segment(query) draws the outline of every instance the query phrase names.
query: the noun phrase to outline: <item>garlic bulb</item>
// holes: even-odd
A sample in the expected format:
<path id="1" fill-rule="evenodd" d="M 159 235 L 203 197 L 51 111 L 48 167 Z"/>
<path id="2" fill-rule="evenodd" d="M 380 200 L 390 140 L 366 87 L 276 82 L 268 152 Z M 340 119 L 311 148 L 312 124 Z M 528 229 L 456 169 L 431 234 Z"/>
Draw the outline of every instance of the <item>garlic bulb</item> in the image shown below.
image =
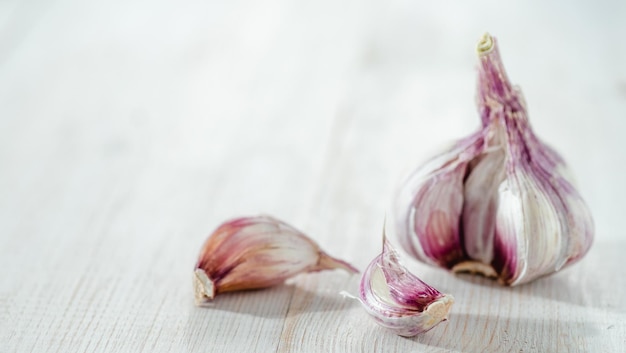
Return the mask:
<path id="1" fill-rule="evenodd" d="M 410 337 L 429 330 L 441 322 L 445 320 L 455 299 L 450 295 L 441 293 L 418 278 L 400 264 L 397 253 L 391 246 L 386 239 L 383 240 L 383 252 L 371 262 L 362 277 L 360 287 L 359 300 L 364 308 L 378 324 L 391 330 L 401 336 Z"/>
<path id="2" fill-rule="evenodd" d="M 359 272 L 353 266 L 341 260 L 331 257 L 321 250 L 317 244 L 295 228 L 277 219 L 267 216 L 237 218 L 224 223 L 211 234 L 202 248 L 194 273 L 194 288 L 196 304 L 200 305 L 210 301 L 219 293 L 268 287 L 282 283 L 288 278 L 301 273 L 340 268 L 353 273 Z"/>
<path id="3" fill-rule="evenodd" d="M 450 269 L 454 272 L 473 272 L 496 278 L 504 285 L 517 285 L 557 271 L 575 262 L 585 255 L 592 243 L 594 228 L 590 211 L 575 188 L 562 158 L 534 134 L 528 121 L 525 101 L 520 90 L 510 84 L 501 61 L 496 39 L 486 33 L 478 44 L 479 70 L 477 100 L 482 126 L 477 132 L 459 141 L 451 148 L 432 159 L 411 174 L 398 192 L 394 207 L 397 232 L 403 248 L 418 260 Z"/>

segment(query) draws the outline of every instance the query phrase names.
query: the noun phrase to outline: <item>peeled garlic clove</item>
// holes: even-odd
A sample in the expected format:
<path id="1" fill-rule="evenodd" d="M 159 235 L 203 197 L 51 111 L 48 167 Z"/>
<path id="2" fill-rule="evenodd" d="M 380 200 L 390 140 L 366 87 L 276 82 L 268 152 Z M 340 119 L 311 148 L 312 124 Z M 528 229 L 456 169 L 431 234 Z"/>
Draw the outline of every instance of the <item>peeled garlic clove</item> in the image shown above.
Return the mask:
<path id="1" fill-rule="evenodd" d="M 572 177 L 560 155 L 540 140 L 533 132 L 528 121 L 524 97 L 519 89 L 510 84 L 501 61 L 495 38 L 486 34 L 478 44 L 477 51 L 480 60 L 477 101 L 482 124 L 479 130 L 413 173 L 398 192 L 394 210 L 400 243 L 416 259 L 450 269 L 455 272 L 474 272 L 497 278 L 505 285 L 517 285 L 557 271 L 583 257 L 591 246 L 594 229 L 591 213 L 574 186 Z"/>
<path id="2" fill-rule="evenodd" d="M 317 244 L 295 228 L 277 219 L 267 216 L 237 218 L 224 223 L 211 234 L 203 246 L 194 271 L 194 291 L 197 305 L 211 301 L 218 294 L 226 292 L 269 287 L 282 283 L 287 279 L 301 273 L 340 268 L 353 273 L 359 272 L 352 266 L 341 260 L 331 257 L 321 250 Z"/>
<path id="3" fill-rule="evenodd" d="M 391 246 L 385 238 L 382 253 L 372 261 L 362 276 L 360 287 L 360 301 L 365 309 L 378 324 L 391 330 L 401 336 L 410 337 L 429 330 L 441 322 L 445 320 L 455 299 L 450 295 L 441 293 L 418 278 L 400 264 L 397 253 Z"/>

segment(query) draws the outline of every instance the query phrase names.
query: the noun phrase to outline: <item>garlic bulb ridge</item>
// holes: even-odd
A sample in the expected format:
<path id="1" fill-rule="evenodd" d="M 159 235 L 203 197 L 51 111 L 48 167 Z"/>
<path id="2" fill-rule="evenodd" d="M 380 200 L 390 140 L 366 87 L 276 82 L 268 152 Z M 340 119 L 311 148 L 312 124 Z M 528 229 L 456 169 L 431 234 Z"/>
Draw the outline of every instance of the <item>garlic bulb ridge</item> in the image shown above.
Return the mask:
<path id="1" fill-rule="evenodd" d="M 528 120 L 525 100 L 520 90 L 509 82 L 500 57 L 496 39 L 486 33 L 477 46 L 479 62 L 478 74 L 477 102 L 481 123 L 479 131 L 460 141 L 413 172 L 398 191 L 394 206 L 395 221 L 400 243 L 406 251 L 418 260 L 459 272 L 470 271 L 496 278 L 505 285 L 517 285 L 557 271 L 583 257 L 591 246 L 593 235 L 593 221 L 589 210 L 575 187 L 563 159 L 535 135 Z"/>

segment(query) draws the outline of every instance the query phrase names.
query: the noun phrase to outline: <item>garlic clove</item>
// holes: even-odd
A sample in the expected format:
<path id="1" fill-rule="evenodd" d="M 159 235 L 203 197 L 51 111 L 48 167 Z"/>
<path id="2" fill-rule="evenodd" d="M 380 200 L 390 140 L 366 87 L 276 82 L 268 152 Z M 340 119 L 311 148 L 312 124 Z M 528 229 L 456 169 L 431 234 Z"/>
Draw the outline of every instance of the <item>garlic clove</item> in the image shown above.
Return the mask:
<path id="1" fill-rule="evenodd" d="M 399 240 L 404 249 L 418 260 L 450 269 L 454 272 L 472 272 L 498 278 L 500 283 L 511 285 L 521 284 L 555 272 L 579 260 L 588 252 L 593 239 L 594 227 L 591 213 L 575 187 L 572 177 L 562 157 L 534 134 L 527 117 L 526 103 L 521 91 L 510 83 L 501 60 L 496 40 L 487 34 L 482 38 L 477 47 L 479 66 L 477 101 L 482 126 L 477 132 L 462 140 L 453 148 L 420 167 L 405 182 L 397 195 L 394 212 Z"/>
<path id="2" fill-rule="evenodd" d="M 499 280 L 506 284 L 515 285 L 529 282 L 535 279 L 557 271 L 569 264 L 578 260 L 590 248 L 593 229 L 593 220 L 584 202 L 569 188 L 570 184 L 556 174 L 548 178 L 536 173 L 538 171 L 521 168 L 501 185 L 500 206 L 496 222 L 497 254 L 494 264 L 496 271 L 500 272 Z M 559 190 L 560 186 L 568 186 L 568 190 Z"/>
<path id="3" fill-rule="evenodd" d="M 463 210 L 460 224 L 463 232 L 464 250 L 468 257 L 477 261 L 488 264 L 493 260 L 493 246 L 495 231 L 495 222 L 499 199 L 498 188 L 505 175 L 504 165 L 505 153 L 504 149 L 495 144 L 495 147 L 487 148 L 471 162 L 470 172 L 466 177 L 463 187 Z M 494 145 L 494 138 L 487 138 L 487 143 Z"/>
<path id="4" fill-rule="evenodd" d="M 448 313 L 455 299 L 450 295 L 441 293 L 418 278 L 400 264 L 397 253 L 391 246 L 385 238 L 382 253 L 371 262 L 362 276 L 360 287 L 359 300 L 366 311 L 378 324 L 391 330 L 401 336 L 410 337 L 428 331 L 447 318 Z"/>
<path id="5" fill-rule="evenodd" d="M 486 155 L 466 181 L 466 185 L 478 184 L 474 187 L 467 187 L 462 191 L 464 199 L 463 203 L 464 211 L 462 214 L 461 226 L 463 227 L 463 238 L 465 245 L 465 251 L 470 258 L 486 263 L 490 263 L 493 258 L 493 240 L 495 229 L 495 223 L 496 213 L 498 206 L 498 194 L 497 183 L 493 183 L 493 179 L 498 178 L 501 171 L 500 166 L 496 164 L 501 157 L 501 154 L 494 153 Z M 492 182 L 488 183 L 482 182 L 481 178 Z"/>
<path id="6" fill-rule="evenodd" d="M 512 285 L 524 283 L 536 278 L 551 270 L 559 259 L 562 233 L 559 211 L 533 178 L 526 173 L 520 172 L 515 177 L 508 179 L 502 184 L 500 196 L 500 204 L 496 221 L 496 231 L 494 268 L 500 274 L 499 278 L 501 282 Z"/>
<path id="7" fill-rule="evenodd" d="M 283 283 L 286 279 L 301 273 L 341 268 L 352 273 L 359 272 L 353 266 L 341 260 L 334 258 L 323 252 L 315 242 L 293 227 L 270 216 L 241 217 L 228 221 L 219 226 L 209 237 L 202 248 L 199 258 L 194 270 L 194 289 L 196 304 L 200 305 L 210 301 L 219 293 L 268 287 Z"/>
<path id="8" fill-rule="evenodd" d="M 459 220 L 463 207 L 463 182 L 469 162 L 482 150 L 483 137 L 477 134 L 465 140 L 459 142 L 449 150 L 432 159 L 409 176 L 398 191 L 395 206 L 396 227 L 399 241 L 404 249 L 417 259 L 430 264 L 446 267 L 461 261 L 464 257 L 459 226 Z"/>

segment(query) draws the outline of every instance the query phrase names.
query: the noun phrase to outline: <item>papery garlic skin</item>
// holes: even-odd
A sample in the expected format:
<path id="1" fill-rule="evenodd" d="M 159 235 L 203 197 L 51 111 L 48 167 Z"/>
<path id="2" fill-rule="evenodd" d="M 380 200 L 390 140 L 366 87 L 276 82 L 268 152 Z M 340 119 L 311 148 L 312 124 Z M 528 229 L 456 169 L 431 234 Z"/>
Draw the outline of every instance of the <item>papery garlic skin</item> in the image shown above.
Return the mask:
<path id="1" fill-rule="evenodd" d="M 399 262 L 397 253 L 385 239 L 382 253 L 371 262 L 362 276 L 359 295 L 359 299 L 365 309 L 378 324 L 391 330 L 401 336 L 410 337 L 428 331 L 441 322 L 445 320 L 454 300 L 451 295 L 443 294 L 425 283 L 402 266 Z"/>
<path id="2" fill-rule="evenodd" d="M 420 167 L 408 177 L 398 192 L 394 206 L 395 221 L 400 243 L 406 251 L 418 260 L 450 269 L 455 272 L 476 272 L 497 279 L 505 285 L 517 285 L 553 273 L 583 257 L 591 246 L 594 229 L 591 213 L 575 187 L 562 157 L 534 134 L 528 121 L 525 101 L 520 90 L 510 84 L 501 61 L 495 38 L 486 34 L 476 47 L 480 61 L 477 100 L 482 126 L 478 131 Z"/>
<path id="3" fill-rule="evenodd" d="M 255 216 L 238 218 L 225 222 L 212 233 L 203 246 L 194 271 L 194 291 L 197 305 L 211 301 L 218 293 L 269 287 L 282 283 L 287 279 L 301 273 L 341 268 L 352 273 L 359 272 L 353 266 L 341 260 L 332 257 L 323 252 L 315 242 L 293 227 L 270 216 Z"/>

